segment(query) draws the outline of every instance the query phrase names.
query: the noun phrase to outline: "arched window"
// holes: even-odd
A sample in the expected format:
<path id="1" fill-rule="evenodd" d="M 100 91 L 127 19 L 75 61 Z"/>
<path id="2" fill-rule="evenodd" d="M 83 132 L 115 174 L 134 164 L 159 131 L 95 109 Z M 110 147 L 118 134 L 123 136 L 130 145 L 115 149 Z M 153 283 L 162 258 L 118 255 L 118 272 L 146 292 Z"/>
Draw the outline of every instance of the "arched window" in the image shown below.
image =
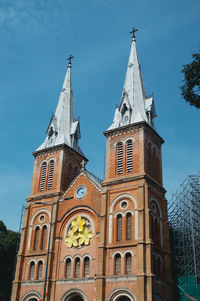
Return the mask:
<path id="1" fill-rule="evenodd" d="M 42 229 L 42 239 L 41 248 L 44 249 L 46 248 L 46 244 L 47 232 L 47 227 L 45 224 Z"/>
<path id="2" fill-rule="evenodd" d="M 118 214 L 116 219 L 117 225 L 117 241 L 121 241 L 122 239 L 122 215 L 120 214 Z"/>
<path id="3" fill-rule="evenodd" d="M 153 153 L 153 174 L 155 178 L 157 175 L 157 168 L 156 153 L 156 149 L 154 146 Z"/>
<path id="4" fill-rule="evenodd" d="M 54 160 L 51 160 L 49 163 L 48 177 L 48 181 L 47 188 L 50 189 L 52 188 L 53 179 L 54 167 Z"/>
<path id="5" fill-rule="evenodd" d="M 40 183 L 40 191 L 44 191 L 45 187 L 46 175 L 47 167 L 47 163 L 45 162 L 43 162 L 41 168 Z"/>
<path id="6" fill-rule="evenodd" d="M 154 232 L 154 220 L 152 215 L 150 212 L 150 236 L 153 241 L 154 239 L 154 235 L 155 237 Z"/>
<path id="7" fill-rule="evenodd" d="M 130 212 L 126 214 L 126 238 L 127 240 L 131 240 L 132 238 L 132 216 Z"/>
<path id="8" fill-rule="evenodd" d="M 38 278 L 37 276 L 38 280 L 40 280 L 42 279 L 42 275 L 43 263 L 44 262 L 40 261 L 38 263 Z"/>
<path id="9" fill-rule="evenodd" d="M 157 217 L 155 217 L 154 224 L 154 230 L 155 238 L 155 242 L 158 243 L 158 221 Z"/>
<path id="10" fill-rule="evenodd" d="M 66 278 L 70 278 L 71 274 L 71 259 L 68 258 L 66 261 L 66 274 L 65 272 Z"/>
<path id="11" fill-rule="evenodd" d="M 133 170 L 133 147 L 132 140 L 128 140 L 126 144 L 126 172 L 132 172 Z"/>
<path id="12" fill-rule="evenodd" d="M 74 169 L 74 179 L 78 174 L 78 168 L 76 166 Z"/>
<path id="13" fill-rule="evenodd" d="M 76 258 L 75 263 L 75 271 L 74 276 L 76 277 L 80 277 L 80 259 L 78 258 Z"/>
<path id="14" fill-rule="evenodd" d="M 116 254 L 115 259 L 115 274 L 118 275 L 121 273 L 121 258 L 120 254 Z"/>
<path id="15" fill-rule="evenodd" d="M 132 255 L 129 253 L 127 253 L 125 257 L 125 273 L 127 274 L 131 274 L 132 272 Z"/>
<path id="16" fill-rule="evenodd" d="M 87 257 L 85 257 L 84 260 L 84 277 L 89 277 L 89 271 L 90 259 Z"/>
<path id="17" fill-rule="evenodd" d="M 67 184 L 69 186 L 72 180 L 72 165 L 73 164 L 69 163 L 68 168 Z"/>
<path id="18" fill-rule="evenodd" d="M 32 262 L 31 261 L 30 266 L 29 279 L 32 280 L 34 280 L 35 264 L 36 263 Z"/>
<path id="19" fill-rule="evenodd" d="M 35 229 L 35 233 L 34 246 L 34 250 L 37 250 L 38 249 L 39 239 L 39 233 L 40 229 L 38 225 Z"/>
<path id="20" fill-rule="evenodd" d="M 119 142 L 117 145 L 117 174 L 122 174 L 123 170 L 123 146 L 122 142 Z"/>
<path id="21" fill-rule="evenodd" d="M 152 175 L 152 145 L 150 141 L 149 143 L 149 153 L 148 151 L 149 157 L 149 174 Z"/>
<path id="22" fill-rule="evenodd" d="M 157 275 L 156 274 L 156 259 L 154 254 L 153 257 L 152 270 L 153 274 Z"/>
<path id="23" fill-rule="evenodd" d="M 157 278 L 159 278 L 160 280 L 161 276 L 161 261 L 160 257 L 158 257 L 157 262 Z"/>

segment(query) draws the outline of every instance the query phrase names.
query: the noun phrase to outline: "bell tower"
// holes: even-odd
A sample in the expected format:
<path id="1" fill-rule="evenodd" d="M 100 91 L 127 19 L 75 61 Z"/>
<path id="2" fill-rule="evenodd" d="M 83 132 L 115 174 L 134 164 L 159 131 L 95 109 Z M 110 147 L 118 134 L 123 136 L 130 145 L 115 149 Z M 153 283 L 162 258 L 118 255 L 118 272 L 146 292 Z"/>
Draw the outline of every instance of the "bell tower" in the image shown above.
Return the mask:
<path id="1" fill-rule="evenodd" d="M 63 193 L 80 171 L 80 165 L 83 160 L 86 162 L 87 160 L 79 147 L 78 142 L 81 137 L 80 130 L 80 125 L 79 121 L 75 119 L 73 93 L 72 86 L 71 63 L 72 57 L 70 54 L 67 72 L 64 81 L 57 106 L 55 114 L 52 115 L 46 133 L 46 137 L 44 141 L 33 154 L 35 158 L 33 174 L 33 178 L 30 198 L 39 196 L 47 196 L 50 194 L 59 194 Z"/>
<path id="2" fill-rule="evenodd" d="M 171 291 L 172 293 L 169 235 L 169 230 L 167 220 L 167 203 L 165 197 L 165 190 L 162 184 L 162 169 L 161 148 L 164 141 L 156 131 L 153 123 L 156 113 L 153 97 L 147 97 L 145 90 L 136 47 L 135 29 L 132 30 L 133 35 L 125 80 L 120 104 L 115 112 L 113 122 L 109 128 L 104 133 L 107 139 L 106 150 L 106 172 L 105 179 L 102 184 L 103 188 L 103 197 L 106 215 L 104 244 L 105 248 L 101 258 L 106 257 L 105 273 L 106 277 L 115 277 L 115 294 L 108 300 L 125 300 L 119 296 L 128 296 L 126 300 L 149 301 L 172 300 Z M 112 282 L 106 284 L 107 290 L 112 289 Z"/>
<path id="3" fill-rule="evenodd" d="M 81 150 L 78 143 L 81 137 L 79 121 L 75 119 L 73 92 L 72 87 L 71 62 L 72 56 L 70 55 L 66 74 L 60 95 L 55 113 L 51 118 L 46 133 L 46 137 L 44 141 L 33 153 L 35 159 L 34 164 L 31 191 L 30 195 L 27 199 L 27 205 L 25 209 L 24 219 L 21 236 L 19 252 L 18 253 L 15 277 L 13 282 L 12 301 L 21 300 L 29 300 L 29 292 L 32 300 L 37 301 L 41 299 L 44 279 L 48 282 L 46 290 L 49 291 L 52 284 L 49 280 L 54 262 L 54 245 L 48 242 L 54 240 L 56 217 L 59 205 L 59 201 L 62 201 L 63 194 L 80 172 L 82 165 L 88 161 Z M 47 271 L 47 255 L 49 258 L 49 265 Z M 45 275 L 45 268 L 48 273 Z"/>

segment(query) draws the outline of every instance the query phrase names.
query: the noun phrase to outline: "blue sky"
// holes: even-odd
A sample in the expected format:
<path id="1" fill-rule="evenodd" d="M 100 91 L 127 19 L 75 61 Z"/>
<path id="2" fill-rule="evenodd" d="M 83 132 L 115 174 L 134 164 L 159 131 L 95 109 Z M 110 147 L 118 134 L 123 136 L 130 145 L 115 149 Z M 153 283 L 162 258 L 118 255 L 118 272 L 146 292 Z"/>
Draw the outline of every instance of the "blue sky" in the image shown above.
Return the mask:
<path id="1" fill-rule="evenodd" d="M 134 0 L 16 0 L 0 0 L 0 67 L 1 138 L 0 199 L 0 217 L 10 229 L 18 230 L 21 207 L 30 192 L 33 164 L 32 152 L 43 142 L 51 114 L 55 110 L 67 67 L 66 58 L 71 52 L 74 56 L 72 73 L 75 102 L 76 116 L 80 116 L 82 137 L 80 144 L 89 161 L 87 168 L 98 176 L 103 177 L 104 170 L 105 138 L 102 133 L 111 124 L 116 104 L 119 104 L 129 55 L 131 39 L 129 32 L 134 25 L 139 29 L 137 33 L 137 46 L 147 94 L 154 93 L 157 113 L 155 124 L 158 132 L 165 140 L 163 148 L 163 168 L 164 186 L 168 191 L 167 196 L 169 200 L 173 191 L 175 191 L 188 174 L 196 173 L 199 168 L 200 158 L 199 119 L 200 111 L 188 105 L 181 98 L 179 87 L 183 78 L 181 73 L 182 65 L 191 61 L 191 55 L 199 49 L 200 23 L 200 0 Z"/>

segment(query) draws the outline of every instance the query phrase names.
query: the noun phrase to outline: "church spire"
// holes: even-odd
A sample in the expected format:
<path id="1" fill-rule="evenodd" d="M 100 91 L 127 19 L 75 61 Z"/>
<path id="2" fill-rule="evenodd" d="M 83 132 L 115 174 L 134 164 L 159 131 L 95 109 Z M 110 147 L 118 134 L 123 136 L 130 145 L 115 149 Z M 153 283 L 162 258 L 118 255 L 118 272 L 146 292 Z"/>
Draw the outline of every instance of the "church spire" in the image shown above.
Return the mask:
<path id="1" fill-rule="evenodd" d="M 71 66 L 72 62 L 71 61 L 73 57 L 70 53 L 68 60 L 68 66 L 66 74 L 60 95 L 55 114 L 51 118 L 49 125 L 46 132 L 47 135 L 45 140 L 41 146 L 36 150 L 42 150 L 51 147 L 59 145 L 64 144 L 68 145 L 76 151 L 82 154 L 82 153 L 78 145 L 78 140 L 81 138 L 79 121 L 75 119 L 74 106 L 74 102 L 72 84 Z"/>
<path id="2" fill-rule="evenodd" d="M 130 53 L 128 63 L 124 85 L 121 99 L 120 106 L 116 109 L 112 125 L 110 126 L 108 130 L 120 127 L 125 125 L 132 124 L 139 122 L 144 121 L 148 123 L 153 127 L 153 119 L 156 115 L 155 110 L 153 97 L 147 98 L 143 80 L 137 52 L 136 45 L 135 32 L 138 30 L 134 28 L 131 32 L 132 36 L 132 40 Z"/>

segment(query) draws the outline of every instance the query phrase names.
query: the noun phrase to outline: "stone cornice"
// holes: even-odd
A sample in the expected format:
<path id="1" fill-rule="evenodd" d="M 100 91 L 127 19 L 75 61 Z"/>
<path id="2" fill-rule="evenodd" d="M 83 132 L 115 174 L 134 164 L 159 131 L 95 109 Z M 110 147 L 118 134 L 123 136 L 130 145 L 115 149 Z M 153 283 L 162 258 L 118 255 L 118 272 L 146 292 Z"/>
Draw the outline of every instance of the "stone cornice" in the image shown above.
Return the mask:
<path id="1" fill-rule="evenodd" d="M 105 180 L 101 183 L 102 187 L 104 187 L 116 185 L 124 183 L 132 182 L 142 180 L 146 180 L 144 181 L 153 186 L 154 186 L 163 193 L 166 193 L 166 191 L 163 186 L 158 183 L 158 182 L 148 175 L 146 174 L 137 174 L 139 175 L 129 176 L 131 175 L 127 176 L 114 178 L 109 180 Z M 138 187 L 140 184 L 142 183 L 138 183 Z"/>
<path id="2" fill-rule="evenodd" d="M 113 129 L 105 131 L 103 133 L 106 137 L 110 137 L 125 133 L 133 131 L 137 129 L 144 128 L 146 128 L 145 127 L 149 129 L 160 139 L 162 144 L 164 143 L 164 141 L 160 135 L 156 132 L 156 130 L 151 127 L 147 122 L 143 121 L 142 122 L 138 122 L 133 124 L 128 124 L 130 125 L 123 126 Z"/>
<path id="3" fill-rule="evenodd" d="M 32 153 L 35 158 L 42 156 L 45 154 L 50 154 L 55 153 L 61 150 L 69 150 L 78 155 L 79 156 L 81 156 L 87 163 L 88 161 L 88 159 L 82 154 L 81 154 L 75 150 L 73 149 L 69 146 L 65 144 L 61 144 L 59 145 L 53 146 L 48 148 L 36 151 L 35 151 Z"/>

